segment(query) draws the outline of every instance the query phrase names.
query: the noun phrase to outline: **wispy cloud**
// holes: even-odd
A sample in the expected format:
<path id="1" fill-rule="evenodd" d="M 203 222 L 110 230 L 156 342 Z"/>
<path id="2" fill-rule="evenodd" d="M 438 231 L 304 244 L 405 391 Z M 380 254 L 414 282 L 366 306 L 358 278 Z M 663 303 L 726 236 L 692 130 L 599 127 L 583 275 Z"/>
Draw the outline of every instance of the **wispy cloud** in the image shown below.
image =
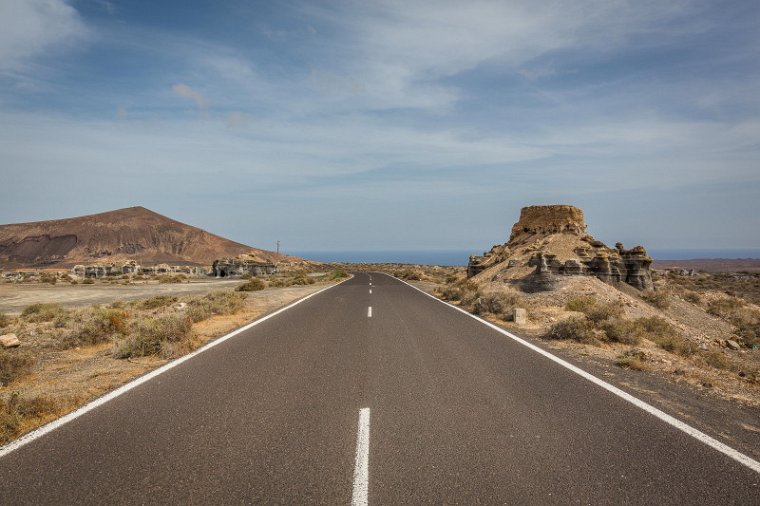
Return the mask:
<path id="1" fill-rule="evenodd" d="M 76 10 L 63 0 L 4 0 L 0 4 L 0 72 L 20 72 L 26 69 L 30 60 L 50 50 L 59 49 L 85 36 L 87 30 Z"/>
<path id="2" fill-rule="evenodd" d="M 172 86 L 172 92 L 176 95 L 193 101 L 199 109 L 204 109 L 208 107 L 208 101 L 205 96 L 196 90 L 185 84 L 179 83 Z"/>

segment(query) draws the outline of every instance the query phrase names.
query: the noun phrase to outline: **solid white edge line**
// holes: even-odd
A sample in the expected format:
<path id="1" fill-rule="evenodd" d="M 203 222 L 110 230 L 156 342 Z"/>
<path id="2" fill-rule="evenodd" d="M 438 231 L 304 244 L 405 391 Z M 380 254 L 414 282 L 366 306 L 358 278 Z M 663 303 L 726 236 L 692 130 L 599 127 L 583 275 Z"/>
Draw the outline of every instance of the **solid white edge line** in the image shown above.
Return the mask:
<path id="1" fill-rule="evenodd" d="M 476 320 L 522 345 L 538 353 L 619 397 L 698 440 L 760 474 L 760 462 L 719 441 L 695 428 L 681 421 L 640 399 L 583 370 L 576 366 L 525 340 L 488 321 L 482 319 L 468 312 L 461 308 L 448 303 L 400 279 L 394 278 L 425 295 Z"/>
<path id="2" fill-rule="evenodd" d="M 352 278 L 351 277 L 336 284 L 325 287 L 267 315 L 258 319 L 208 343 L 194 351 L 170 362 L 125 384 L 110 392 L 59 418 L 28 433 L 0 448 L 0 458 L 24 446 L 108 402 L 143 384 L 177 366 L 249 329 L 307 300 Z"/>
<path id="3" fill-rule="evenodd" d="M 370 306 L 369 305 L 368 310 L 367 317 L 370 318 L 372 317 L 372 307 Z"/>
<path id="4" fill-rule="evenodd" d="M 370 408 L 361 408 L 358 424 L 356 451 L 352 500 L 351 502 L 352 506 L 366 506 L 368 503 L 368 469 L 369 447 L 370 425 Z"/>

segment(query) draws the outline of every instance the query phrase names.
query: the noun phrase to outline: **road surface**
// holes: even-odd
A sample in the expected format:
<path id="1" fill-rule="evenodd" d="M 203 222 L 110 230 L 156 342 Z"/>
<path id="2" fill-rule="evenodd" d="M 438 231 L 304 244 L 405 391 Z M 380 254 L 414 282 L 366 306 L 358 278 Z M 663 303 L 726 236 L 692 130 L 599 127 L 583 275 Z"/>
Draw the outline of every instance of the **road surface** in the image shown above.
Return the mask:
<path id="1" fill-rule="evenodd" d="M 385 274 L 357 274 L 354 278 L 321 293 L 245 331 L 0 458 L 0 502 L 4 504 L 535 504 L 760 504 L 760 474 L 532 350 Z"/>

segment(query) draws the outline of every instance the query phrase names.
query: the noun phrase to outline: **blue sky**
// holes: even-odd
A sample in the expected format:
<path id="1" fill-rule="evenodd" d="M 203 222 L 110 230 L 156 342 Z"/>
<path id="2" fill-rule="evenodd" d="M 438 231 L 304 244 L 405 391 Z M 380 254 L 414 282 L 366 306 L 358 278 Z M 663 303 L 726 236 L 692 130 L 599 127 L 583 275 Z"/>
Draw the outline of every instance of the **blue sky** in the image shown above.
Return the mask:
<path id="1" fill-rule="evenodd" d="M 247 244 L 272 249 L 279 238 L 286 250 L 467 249 L 479 251 L 506 240 L 522 206 L 566 202 L 584 209 L 591 233 L 609 243 L 642 244 L 650 248 L 760 248 L 760 2 L 749 1 L 372 1 L 213 1 L 0 0 L 0 224 L 58 218 L 139 205 Z"/>

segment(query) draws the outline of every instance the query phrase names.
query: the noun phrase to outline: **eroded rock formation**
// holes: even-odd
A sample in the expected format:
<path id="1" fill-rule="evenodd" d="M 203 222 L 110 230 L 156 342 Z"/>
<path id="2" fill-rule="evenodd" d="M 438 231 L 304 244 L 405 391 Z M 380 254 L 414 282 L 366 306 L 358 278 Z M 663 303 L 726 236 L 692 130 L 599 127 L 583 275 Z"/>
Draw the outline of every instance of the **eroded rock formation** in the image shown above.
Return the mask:
<path id="1" fill-rule="evenodd" d="M 641 290 L 653 288 L 650 270 L 652 260 L 641 245 L 627 250 L 620 242 L 613 249 L 589 235 L 582 210 L 568 205 L 528 206 L 522 209 L 519 221 L 513 225 L 509 241 L 503 245 L 497 245 L 483 255 L 470 257 L 467 276 L 490 276 L 493 280 L 515 281 L 526 291 L 552 290 L 560 276 L 583 275 L 594 276 L 607 283 L 623 282 Z"/>
<path id="2" fill-rule="evenodd" d="M 251 276 L 261 276 L 276 273 L 278 269 L 275 264 L 255 255 L 238 255 L 240 256 L 217 259 L 212 263 L 212 274 L 216 277 L 224 277 L 250 275 Z"/>

